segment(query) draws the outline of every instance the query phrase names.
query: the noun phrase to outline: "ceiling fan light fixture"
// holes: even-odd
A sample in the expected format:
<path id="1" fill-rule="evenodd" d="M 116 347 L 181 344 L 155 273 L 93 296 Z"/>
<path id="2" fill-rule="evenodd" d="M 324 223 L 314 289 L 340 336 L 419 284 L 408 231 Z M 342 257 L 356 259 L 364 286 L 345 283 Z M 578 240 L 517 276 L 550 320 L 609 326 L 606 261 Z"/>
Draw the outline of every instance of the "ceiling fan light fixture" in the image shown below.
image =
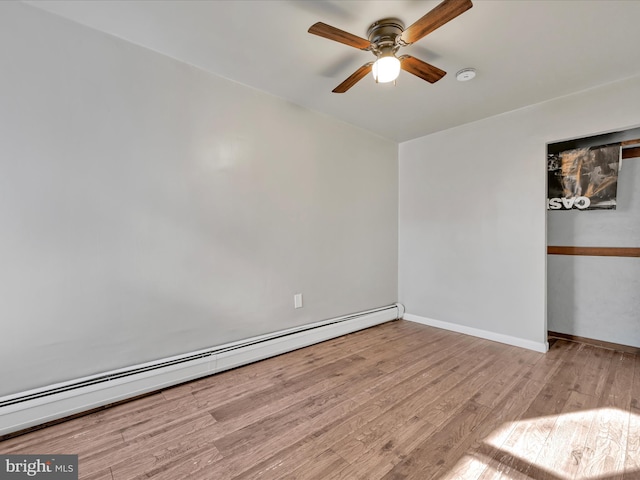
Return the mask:
<path id="1" fill-rule="evenodd" d="M 399 75 L 401 67 L 400 60 L 392 54 L 390 55 L 380 56 L 375 62 L 372 67 L 372 73 L 377 83 L 386 83 L 394 81 Z"/>

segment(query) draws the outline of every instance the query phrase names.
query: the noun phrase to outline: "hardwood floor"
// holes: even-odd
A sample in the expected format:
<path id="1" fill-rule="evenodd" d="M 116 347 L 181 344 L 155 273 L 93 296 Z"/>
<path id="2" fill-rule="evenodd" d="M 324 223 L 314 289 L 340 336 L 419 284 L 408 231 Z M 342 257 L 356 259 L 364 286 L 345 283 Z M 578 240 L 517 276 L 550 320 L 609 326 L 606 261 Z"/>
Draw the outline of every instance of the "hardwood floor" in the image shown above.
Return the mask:
<path id="1" fill-rule="evenodd" d="M 153 479 L 229 479 L 396 479 L 623 480 L 640 479 L 640 356 L 563 340 L 555 341 L 546 355 L 404 321 L 395 321 L 160 392 L 153 395 L 1 442 L 0 453 L 78 454 L 80 478 L 90 480 Z"/>

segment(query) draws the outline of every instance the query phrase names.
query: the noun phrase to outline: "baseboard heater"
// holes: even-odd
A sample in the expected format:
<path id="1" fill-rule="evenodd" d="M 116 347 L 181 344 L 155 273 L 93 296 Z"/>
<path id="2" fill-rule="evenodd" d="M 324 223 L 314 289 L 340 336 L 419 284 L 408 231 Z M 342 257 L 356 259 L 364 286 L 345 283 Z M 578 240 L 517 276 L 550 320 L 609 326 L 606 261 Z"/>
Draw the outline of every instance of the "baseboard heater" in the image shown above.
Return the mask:
<path id="1" fill-rule="evenodd" d="M 401 303 L 378 308 L 288 329 L 202 350 L 86 377 L 0 398 L 0 436 L 19 431 L 113 403 L 274 356 L 402 317 L 405 311 Z"/>

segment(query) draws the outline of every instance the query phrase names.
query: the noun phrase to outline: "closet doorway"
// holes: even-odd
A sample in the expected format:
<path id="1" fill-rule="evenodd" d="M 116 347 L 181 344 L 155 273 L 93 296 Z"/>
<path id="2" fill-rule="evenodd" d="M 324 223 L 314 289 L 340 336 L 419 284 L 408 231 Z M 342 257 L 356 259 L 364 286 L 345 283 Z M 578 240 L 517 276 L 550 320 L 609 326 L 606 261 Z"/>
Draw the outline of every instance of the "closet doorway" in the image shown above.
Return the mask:
<path id="1" fill-rule="evenodd" d="M 555 143 L 547 144 L 548 192 L 556 200 L 547 200 L 547 323 L 550 337 L 566 338 L 594 343 L 640 353 L 640 127 L 627 130 Z M 597 150 L 602 147 L 616 144 L 620 147 L 614 207 L 605 204 L 599 209 L 584 208 L 590 201 L 583 198 L 593 194 L 594 202 L 604 189 L 612 190 L 610 175 L 615 164 L 605 160 L 596 161 L 573 164 L 568 169 L 566 160 L 580 153 L 579 149 Z M 559 182 L 563 182 L 565 195 L 573 189 L 574 194 L 565 200 L 555 198 Z M 559 180 L 558 162 L 563 162 L 566 176 Z M 611 155 L 611 151 L 597 155 Z"/>

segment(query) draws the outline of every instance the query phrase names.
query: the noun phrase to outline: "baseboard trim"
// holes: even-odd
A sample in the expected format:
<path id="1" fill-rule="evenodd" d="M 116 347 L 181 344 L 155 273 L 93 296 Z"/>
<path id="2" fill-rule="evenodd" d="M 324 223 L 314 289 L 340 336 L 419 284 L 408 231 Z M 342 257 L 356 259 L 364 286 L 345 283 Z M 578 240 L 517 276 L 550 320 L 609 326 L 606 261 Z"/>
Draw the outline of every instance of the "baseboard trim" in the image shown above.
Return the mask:
<path id="1" fill-rule="evenodd" d="M 27 400 L 0 407 L 0 438 L 59 420 L 135 397 L 243 365 L 291 351 L 400 318 L 405 309 L 398 304 L 327 320 L 302 327 L 290 329 L 216 347 L 215 352 L 203 357 L 122 377 L 30 399 L 27 394 L 40 393 L 48 388 L 54 391 L 60 384 L 29 392 L 0 398 L 0 401 L 13 401 L 21 395 L 27 395 Z M 120 371 L 101 373 L 102 377 Z M 168 359 L 163 359 L 155 363 L 161 364 Z"/>
<path id="2" fill-rule="evenodd" d="M 548 342 L 537 342 L 507 335 L 457 324 L 442 321 L 407 313 L 405 313 L 402 319 L 414 322 L 459 333 L 481 338 L 523 348 L 543 353 L 547 352 L 549 348 Z"/>
<path id="3" fill-rule="evenodd" d="M 549 331 L 548 336 L 549 338 L 560 339 L 580 343 L 588 344 L 594 346 L 605 348 L 613 350 L 638 355 L 640 355 L 640 347 L 631 346 L 600 340 L 578 336 L 570 334 L 566 334 L 557 332 Z"/>

